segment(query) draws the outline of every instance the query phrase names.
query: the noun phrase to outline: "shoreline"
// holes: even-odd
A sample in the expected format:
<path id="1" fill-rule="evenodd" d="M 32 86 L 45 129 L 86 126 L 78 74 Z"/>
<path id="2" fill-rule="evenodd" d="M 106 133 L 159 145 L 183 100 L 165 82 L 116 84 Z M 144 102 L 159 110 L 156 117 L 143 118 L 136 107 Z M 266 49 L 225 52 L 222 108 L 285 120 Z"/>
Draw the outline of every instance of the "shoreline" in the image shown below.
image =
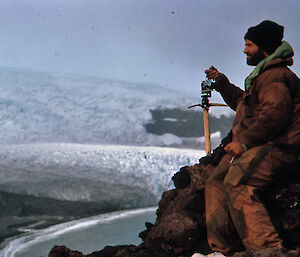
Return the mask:
<path id="1" fill-rule="evenodd" d="M 0 249 L 2 249 L 7 243 L 15 238 L 21 237 L 27 233 L 33 232 L 37 230 L 44 229 L 52 226 L 85 218 L 91 218 L 91 217 L 115 212 L 119 211 L 124 212 L 129 210 L 127 209 L 122 209 L 117 206 L 111 206 L 93 202 L 77 202 L 53 199 L 42 197 L 31 196 L 5 192 L 0 190 Z M 150 206 L 142 206 L 139 208 L 147 208 Z M 137 208 L 132 208 L 130 210 L 134 210 Z"/>
<path id="2" fill-rule="evenodd" d="M 37 216 L 24 219 L 17 219 L 20 223 L 11 225 L 19 232 L 14 235 L 4 238 L 0 245 L 0 256 L 14 256 L 14 254 L 20 252 L 21 249 L 37 244 L 42 243 L 52 238 L 56 238 L 57 236 L 67 234 L 74 231 L 74 232 L 91 228 L 100 224 L 108 224 L 128 218 L 149 213 L 155 213 L 156 207 L 146 207 L 148 208 L 143 208 L 110 212 L 92 216 L 66 221 L 60 217 L 39 217 Z M 38 220 L 39 218 L 43 218 L 43 220 Z M 137 239 L 138 235 L 136 235 Z"/>
<path id="3" fill-rule="evenodd" d="M 40 229 L 44 229 L 49 227 L 55 225 L 59 224 L 78 219 L 78 218 L 74 217 L 51 216 L 39 216 L 33 215 L 35 216 L 27 216 L 23 217 L 17 216 L 10 216 L 0 217 L 0 250 L 2 245 L 7 239 L 17 237 L 23 234 Z M 82 218 L 84 217 L 80 217 L 79 219 Z M 88 217 L 90 216 L 85 216 Z"/>

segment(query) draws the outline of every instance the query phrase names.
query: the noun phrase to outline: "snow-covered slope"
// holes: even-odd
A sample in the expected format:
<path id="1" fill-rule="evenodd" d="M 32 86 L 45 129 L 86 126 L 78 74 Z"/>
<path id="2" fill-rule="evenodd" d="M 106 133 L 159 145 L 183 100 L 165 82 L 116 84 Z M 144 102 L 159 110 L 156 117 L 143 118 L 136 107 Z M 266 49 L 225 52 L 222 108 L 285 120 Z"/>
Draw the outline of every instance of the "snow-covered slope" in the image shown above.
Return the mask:
<path id="1" fill-rule="evenodd" d="M 173 186 L 171 178 L 174 173 L 179 171 L 180 167 L 197 163 L 199 158 L 204 155 L 203 151 L 168 148 L 123 146 L 63 144 L 26 144 L 22 145 L 7 145 L 1 147 L 0 162 L 0 191 L 62 200 L 96 202 L 101 203 L 104 207 L 113 209 L 141 207 L 154 205 L 158 203 L 162 193 Z"/>
<path id="2" fill-rule="evenodd" d="M 180 139 L 173 135 L 166 135 L 160 136 L 148 133 L 145 129 L 145 124 L 151 122 L 152 117 L 150 109 L 179 108 L 186 109 L 190 105 L 200 102 L 198 98 L 155 85 L 123 82 L 93 77 L 86 77 L 77 75 L 53 74 L 1 68 L 0 73 L 0 88 L 1 92 L 0 101 L 0 144 L 43 142 L 64 142 L 79 143 L 108 144 L 165 146 L 174 143 L 180 144 Z"/>

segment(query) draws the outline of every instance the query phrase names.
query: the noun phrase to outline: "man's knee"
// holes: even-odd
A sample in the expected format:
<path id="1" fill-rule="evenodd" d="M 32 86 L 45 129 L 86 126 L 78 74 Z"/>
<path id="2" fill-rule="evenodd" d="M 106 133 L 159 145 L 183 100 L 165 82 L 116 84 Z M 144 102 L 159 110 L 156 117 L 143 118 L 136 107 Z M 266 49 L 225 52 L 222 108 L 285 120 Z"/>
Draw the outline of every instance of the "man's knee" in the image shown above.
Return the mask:
<path id="1" fill-rule="evenodd" d="M 268 154 L 267 149 L 269 148 L 265 147 L 255 147 L 245 152 L 239 157 L 235 158 L 231 164 L 225 177 L 223 182 L 225 190 L 229 193 L 235 188 L 239 187 L 243 185 L 250 185 L 252 182 L 254 187 L 257 182 L 259 182 L 257 186 L 262 183 L 263 184 L 271 179 L 266 176 L 270 175 L 269 166 L 265 164 L 269 163 L 266 157 Z"/>
<path id="2" fill-rule="evenodd" d="M 212 194 L 213 194 L 214 190 L 215 192 L 216 184 L 215 185 L 216 181 L 213 179 L 208 179 L 205 184 L 204 190 L 206 198 L 210 197 L 208 196 Z"/>
<path id="3" fill-rule="evenodd" d="M 215 191 L 216 188 L 219 188 L 223 186 L 223 181 L 216 178 L 217 177 L 212 176 L 208 178 L 205 184 L 205 192 L 208 192 Z"/>
<path id="4" fill-rule="evenodd" d="M 234 188 L 240 187 L 242 183 L 243 174 L 241 170 L 237 169 L 232 169 L 230 168 L 227 175 L 226 176 L 223 181 L 223 184 L 226 195 L 231 193 L 232 192 Z"/>

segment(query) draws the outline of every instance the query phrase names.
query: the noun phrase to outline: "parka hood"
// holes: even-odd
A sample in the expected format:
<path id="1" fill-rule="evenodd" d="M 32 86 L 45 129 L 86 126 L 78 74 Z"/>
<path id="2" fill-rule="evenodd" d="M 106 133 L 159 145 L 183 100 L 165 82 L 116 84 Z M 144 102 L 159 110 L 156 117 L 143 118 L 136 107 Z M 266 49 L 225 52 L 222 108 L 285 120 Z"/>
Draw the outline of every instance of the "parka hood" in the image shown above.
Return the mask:
<path id="1" fill-rule="evenodd" d="M 291 66 L 293 64 L 293 60 L 292 57 L 294 56 L 294 52 L 291 46 L 288 42 L 284 41 L 283 41 L 281 45 L 275 50 L 275 52 L 270 55 L 260 62 L 251 73 L 245 80 L 245 91 L 248 92 L 252 84 L 252 83 L 256 78 L 256 77 L 260 75 L 262 71 L 268 67 L 270 65 L 278 64 L 284 62 L 286 62 L 286 66 L 287 65 Z"/>

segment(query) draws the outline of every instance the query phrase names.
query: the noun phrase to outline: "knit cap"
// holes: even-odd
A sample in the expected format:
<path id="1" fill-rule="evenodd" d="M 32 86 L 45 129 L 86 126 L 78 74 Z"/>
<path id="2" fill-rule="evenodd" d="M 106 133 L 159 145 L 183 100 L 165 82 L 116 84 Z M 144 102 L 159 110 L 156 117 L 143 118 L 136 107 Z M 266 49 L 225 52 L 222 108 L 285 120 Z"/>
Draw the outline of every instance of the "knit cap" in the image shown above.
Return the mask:
<path id="1" fill-rule="evenodd" d="M 284 27 L 272 21 L 266 20 L 256 26 L 252 27 L 250 27 L 244 37 L 244 38 L 249 40 L 256 44 L 258 47 L 265 51 L 269 54 L 272 54 L 276 49 L 280 44 L 281 46 L 284 31 Z"/>

